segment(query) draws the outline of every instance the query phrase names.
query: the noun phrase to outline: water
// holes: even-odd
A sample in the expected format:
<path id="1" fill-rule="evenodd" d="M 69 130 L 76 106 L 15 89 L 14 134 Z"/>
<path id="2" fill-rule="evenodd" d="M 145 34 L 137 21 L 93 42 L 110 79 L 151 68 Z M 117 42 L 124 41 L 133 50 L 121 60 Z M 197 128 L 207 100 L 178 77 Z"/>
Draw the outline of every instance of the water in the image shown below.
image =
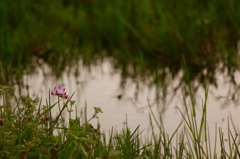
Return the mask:
<path id="1" fill-rule="evenodd" d="M 46 79 L 44 73 L 43 69 L 38 69 L 36 75 L 25 75 L 24 80 L 29 84 L 29 90 L 23 90 L 26 94 L 28 91 L 33 98 L 37 95 L 43 99 L 43 105 L 48 95 L 49 89 L 52 90 L 54 86 L 62 85 L 67 89 L 67 93 L 70 95 L 74 92 L 73 100 L 76 100 L 78 111 L 86 105 L 87 105 L 89 119 L 94 112 L 93 107 L 100 107 L 104 113 L 99 115 L 99 123 L 100 121 L 102 131 L 108 132 L 112 127 L 117 131 L 122 129 L 125 126 L 127 118 L 127 123 L 131 130 L 134 130 L 140 124 L 140 130 L 144 130 L 142 134 L 147 136 L 150 129 L 149 118 L 149 110 L 148 103 L 150 103 L 156 115 L 162 117 L 165 129 L 167 133 L 172 134 L 176 129 L 180 122 L 182 117 L 178 109 L 183 110 L 182 92 L 179 89 L 174 95 L 171 91 L 171 85 L 169 88 L 165 106 L 165 110 L 161 107 L 163 103 L 160 102 L 160 109 L 156 107 L 156 103 L 154 101 L 155 90 L 144 87 L 143 91 L 139 94 L 137 102 L 135 99 L 135 89 L 134 85 L 129 84 L 126 90 L 122 93 L 119 88 L 119 84 L 121 80 L 119 73 L 113 73 L 110 62 L 106 60 L 101 64 L 93 68 L 91 73 L 86 69 L 82 69 L 79 76 L 76 78 L 73 72 L 65 72 L 62 79 L 55 80 L 50 77 Z M 240 109 L 238 100 L 233 101 L 229 99 L 234 88 L 229 82 L 226 82 L 227 79 L 224 74 L 216 73 L 217 78 L 218 88 L 209 85 L 209 95 L 207 99 L 207 119 L 210 132 L 210 137 L 213 141 L 215 138 L 215 130 L 216 126 L 222 128 L 226 138 L 227 136 L 229 114 L 230 115 L 238 128 L 240 124 L 239 119 Z M 196 96 L 197 102 L 197 118 L 200 123 L 202 104 L 204 101 L 204 89 L 200 88 L 197 92 Z M 46 74 L 47 73 L 51 74 L 47 65 L 43 65 Z M 52 103 L 57 100 L 57 96 L 51 96 Z M 98 120 L 95 120 L 90 122 L 96 126 Z M 240 74 L 236 72 L 236 75 L 236 79 L 240 79 Z M 178 84 L 178 80 L 174 80 L 172 85 Z M 239 97 L 238 92 L 236 92 L 235 97 Z M 55 112 L 59 111 L 56 107 Z"/>

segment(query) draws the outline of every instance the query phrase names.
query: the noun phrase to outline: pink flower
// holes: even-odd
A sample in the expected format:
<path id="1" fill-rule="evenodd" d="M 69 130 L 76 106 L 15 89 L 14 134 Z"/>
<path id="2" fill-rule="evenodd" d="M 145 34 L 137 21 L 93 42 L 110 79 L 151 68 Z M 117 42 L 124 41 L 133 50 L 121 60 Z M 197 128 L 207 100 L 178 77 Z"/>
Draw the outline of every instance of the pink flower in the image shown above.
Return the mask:
<path id="1" fill-rule="evenodd" d="M 57 86 L 59 87 L 54 87 L 54 88 L 51 93 L 51 95 L 56 95 L 62 98 L 67 99 L 68 97 L 68 95 L 66 95 L 65 88 L 61 87 L 63 86 Z"/>
<path id="2" fill-rule="evenodd" d="M 50 116 L 42 115 L 42 120 L 47 121 L 53 118 Z"/>

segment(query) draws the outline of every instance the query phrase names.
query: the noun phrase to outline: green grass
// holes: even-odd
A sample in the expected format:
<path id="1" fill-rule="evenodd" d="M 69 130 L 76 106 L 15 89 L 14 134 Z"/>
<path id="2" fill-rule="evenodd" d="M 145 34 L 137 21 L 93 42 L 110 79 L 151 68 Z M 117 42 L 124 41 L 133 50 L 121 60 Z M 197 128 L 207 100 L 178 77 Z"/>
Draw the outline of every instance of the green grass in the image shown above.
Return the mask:
<path id="1" fill-rule="evenodd" d="M 116 69 L 121 70 L 123 79 L 129 77 L 136 81 L 148 81 L 149 85 L 154 84 L 165 85 L 166 79 L 166 72 L 170 73 L 173 78 L 181 71 L 183 65 L 182 54 L 186 57 L 186 61 L 189 67 L 189 73 L 192 81 L 197 80 L 203 83 L 206 76 L 210 84 L 216 84 L 215 73 L 220 63 L 224 65 L 219 69 L 226 70 L 231 75 L 238 66 L 237 49 L 236 45 L 240 35 L 239 6 L 238 0 L 223 1 L 215 0 L 209 1 L 205 0 L 201 1 L 195 1 L 187 0 L 183 2 L 177 2 L 174 0 L 165 0 L 161 1 L 149 0 L 119 0 L 113 1 L 109 0 L 101 1 L 94 0 L 90 1 L 86 0 L 57 0 L 34 2 L 30 0 L 20 1 L 16 2 L 12 0 L 2 0 L 0 3 L 0 57 L 7 83 L 22 83 L 21 78 L 24 72 L 31 72 L 36 67 L 40 65 L 39 58 L 51 66 L 55 75 L 60 76 L 63 71 L 72 66 L 77 65 L 78 58 L 82 58 L 85 64 L 93 64 L 96 59 L 110 57 Z M 207 74 L 202 73 L 207 69 Z"/>
<path id="2" fill-rule="evenodd" d="M 101 108 L 94 108 L 95 112 L 91 118 L 87 119 L 86 114 L 78 115 L 72 119 L 73 108 L 76 107 L 75 102 L 71 100 L 72 96 L 64 101 L 58 98 L 58 102 L 52 104 L 50 100 L 46 100 L 46 104 L 42 104 L 38 98 L 32 99 L 29 97 L 19 99 L 14 96 L 14 88 L 1 85 L 0 90 L 1 94 L 0 125 L 0 154 L 1 158 L 70 158 L 76 158 L 103 159 L 107 158 L 112 159 L 129 159 L 144 158 L 154 159 L 158 158 L 169 159 L 169 158 L 176 159 L 206 158 L 210 159 L 225 158 L 240 158 L 239 145 L 239 131 L 235 125 L 234 121 L 230 117 L 228 121 L 228 132 L 225 134 L 220 127 L 216 127 L 215 138 L 210 138 L 207 120 L 206 103 L 208 92 L 206 88 L 205 97 L 202 107 L 201 117 L 201 121 L 197 121 L 198 112 L 194 112 L 195 105 L 187 105 L 186 99 L 183 95 L 183 100 L 185 104 L 185 110 L 179 110 L 182 114 L 182 121 L 172 135 L 168 134 L 164 129 L 161 118 L 158 120 L 150 105 L 150 112 L 150 123 L 152 127 L 152 133 L 147 139 L 143 140 L 141 136 L 141 132 L 138 126 L 132 133 L 127 125 L 121 131 L 117 132 L 110 130 L 109 137 L 106 137 L 107 134 L 100 131 L 100 125 L 95 128 L 90 124 L 90 120 L 94 120 L 101 111 Z M 52 116 L 52 107 L 59 107 L 59 112 L 56 116 Z M 67 120 L 63 115 L 64 110 L 70 114 Z M 43 120 L 42 115 L 51 116 L 54 118 Z M 156 130 L 153 125 L 158 125 Z M 220 148 L 220 151 L 217 151 L 216 147 Z M 175 141 L 176 145 L 172 145 Z M 227 142 L 224 141 L 227 137 Z"/>
<path id="3" fill-rule="evenodd" d="M 182 77 L 180 85 L 175 87 L 190 90 L 192 106 L 185 105 L 183 113 L 183 123 L 176 129 L 175 133 L 169 136 L 162 126 L 160 121 L 151 113 L 150 123 L 157 122 L 159 132 L 153 132 L 148 141 L 142 141 L 138 127 L 133 133 L 126 127 L 120 132 L 110 134 L 110 139 L 106 142 L 106 134 L 98 133 L 98 128 L 93 128 L 82 115 L 72 119 L 64 119 L 61 114 L 49 121 L 40 120 L 43 114 L 51 116 L 51 108 L 59 105 L 60 111 L 72 106 L 70 100 L 60 104 L 48 101 L 44 103 L 36 99 L 26 98 L 16 98 L 11 88 L 1 86 L 2 103 L 0 116 L 3 123 L 1 127 L 1 156 L 8 158 L 55 158 L 97 158 L 217 158 L 239 158 L 238 141 L 239 137 L 234 135 L 239 133 L 236 128 L 228 132 L 227 137 L 229 142 L 226 146 L 224 141 L 225 135 L 220 128 L 216 130 L 216 139 L 222 151 L 217 153 L 210 145 L 209 135 L 206 116 L 206 106 L 204 102 L 200 125 L 197 124 L 194 100 L 194 88 L 186 83 L 197 81 L 204 86 L 205 82 L 216 85 L 216 71 L 221 70 L 227 70 L 231 82 L 235 83 L 234 73 L 238 68 L 237 44 L 240 33 L 240 13 L 238 0 L 222 1 L 217 0 L 185 1 L 165 0 L 161 1 L 147 0 L 138 1 L 134 0 L 107 0 L 103 1 L 91 0 L 55 0 L 34 2 L 30 0 L 21 1 L 1 0 L 0 8 L 0 84 L 24 86 L 23 75 L 31 73 L 38 67 L 42 66 L 42 61 L 50 66 L 57 78 L 64 72 L 78 67 L 79 58 L 87 66 L 94 64 L 104 58 L 110 59 L 115 69 L 122 74 L 122 88 L 126 79 L 130 78 L 136 83 L 139 90 L 142 83 L 146 83 L 151 87 L 157 87 L 157 98 L 161 100 L 158 95 L 160 88 L 165 95 L 169 76 L 174 79 L 183 68 L 188 65 L 188 78 Z M 175 146 L 170 143 L 176 139 L 179 144 Z M 233 121 L 229 120 L 229 126 L 234 125 Z M 58 130 L 60 134 L 54 135 Z M 185 62 L 181 59 L 185 56 Z M 63 118 L 67 123 L 63 124 Z"/>

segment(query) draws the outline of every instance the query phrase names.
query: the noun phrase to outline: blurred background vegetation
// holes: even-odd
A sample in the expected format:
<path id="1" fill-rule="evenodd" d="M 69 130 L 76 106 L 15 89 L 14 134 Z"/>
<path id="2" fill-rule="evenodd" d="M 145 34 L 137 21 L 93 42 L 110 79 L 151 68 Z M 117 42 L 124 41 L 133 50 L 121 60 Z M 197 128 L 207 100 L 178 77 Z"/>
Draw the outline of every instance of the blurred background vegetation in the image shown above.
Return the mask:
<path id="1" fill-rule="evenodd" d="M 190 81 L 198 81 L 200 85 L 207 81 L 208 83 L 216 85 L 216 71 L 219 70 L 228 74 L 232 83 L 236 83 L 233 73 L 239 68 L 239 64 L 237 44 L 239 40 L 240 32 L 240 4 L 238 0 L 221 1 L 217 0 L 187 0 L 183 1 L 171 0 L 106 0 L 102 1 L 96 0 L 43 0 L 39 1 L 27 0 L 21 0 L 17 1 L 9 0 L 0 0 L 0 60 L 1 74 L 5 76 L 5 79 L 1 78 L 1 83 L 5 82 L 10 85 L 23 83 L 22 77 L 24 73 L 31 73 L 44 62 L 50 66 L 57 77 L 64 71 L 70 69 L 78 64 L 79 59 L 83 60 L 84 64 L 91 65 L 97 61 L 106 58 L 111 60 L 114 68 L 121 72 L 123 82 L 127 77 L 138 83 L 146 83 L 150 86 L 155 85 L 162 87 L 166 85 L 169 77 L 174 79 L 184 67 L 183 57 L 185 58 L 188 69 L 188 73 Z M 177 88 L 186 82 L 184 76 L 181 82 Z"/>

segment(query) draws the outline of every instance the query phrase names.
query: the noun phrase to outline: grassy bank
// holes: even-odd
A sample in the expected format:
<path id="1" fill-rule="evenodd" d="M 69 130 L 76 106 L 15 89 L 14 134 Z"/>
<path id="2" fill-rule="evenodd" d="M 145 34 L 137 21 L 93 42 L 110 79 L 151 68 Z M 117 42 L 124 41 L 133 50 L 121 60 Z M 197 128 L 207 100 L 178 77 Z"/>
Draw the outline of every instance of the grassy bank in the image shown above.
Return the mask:
<path id="1" fill-rule="evenodd" d="M 186 56 L 186 61 L 188 66 L 191 79 L 203 82 L 206 76 L 210 83 L 216 84 L 215 73 L 220 63 L 222 64 L 220 69 L 225 70 L 231 75 L 238 66 L 237 55 L 237 42 L 239 39 L 240 29 L 239 4 L 237 0 L 226 1 L 211 0 L 213 1 L 194 1 L 189 0 L 182 2 L 178 2 L 174 0 L 168 1 L 143 0 L 141 1 L 130 0 L 105 1 L 87 0 L 58 0 L 35 2 L 28 0 L 21 1 L 3 0 L 0 3 L 0 17 L 1 21 L 0 26 L 0 54 L 1 64 L 8 83 L 20 83 L 23 72 L 32 72 L 33 68 L 41 64 L 41 59 L 52 67 L 56 75 L 60 75 L 68 66 L 76 65 L 79 57 L 83 58 L 85 64 L 93 63 L 97 59 L 106 57 L 110 57 L 114 66 L 120 70 L 123 78 L 129 77 L 135 80 L 150 80 L 149 83 L 160 84 L 164 84 L 167 72 L 174 78 L 183 67 L 182 55 Z M 207 75 L 203 72 L 207 69 Z"/>
<path id="2" fill-rule="evenodd" d="M 67 96 L 61 88 L 61 92 L 53 91 L 50 93 L 58 98 L 57 103 L 51 103 L 50 98 L 44 104 L 38 99 L 32 99 L 28 97 L 20 99 L 14 97 L 14 88 L 5 86 L 0 86 L 1 98 L 0 121 L 0 154 L 1 158 L 69 158 L 108 159 L 116 159 L 125 158 L 123 159 L 148 158 L 153 159 L 160 158 L 185 159 L 198 158 L 207 158 L 211 159 L 224 158 L 240 158 L 239 145 L 239 131 L 232 120 L 228 121 L 229 126 L 226 134 L 220 127 L 216 128 L 215 139 L 210 138 L 206 115 L 207 106 L 206 103 L 208 92 L 206 88 L 205 97 L 202 107 L 201 120 L 197 121 L 198 114 L 195 110 L 195 103 L 192 97 L 192 105 L 187 105 L 184 96 L 183 98 L 185 105 L 185 110 L 179 110 L 182 114 L 182 121 L 173 134 L 169 134 L 164 131 L 164 127 L 154 114 L 150 106 L 150 123 L 152 127 L 152 134 L 145 140 L 142 139 L 139 127 L 132 131 L 127 127 L 118 132 L 110 131 L 109 137 L 100 130 L 100 126 L 94 128 L 90 122 L 97 119 L 99 113 L 103 113 L 100 108 L 95 107 L 95 113 L 88 119 L 84 114 L 75 114 L 74 109 L 79 107 L 75 105 L 75 102 L 71 100 L 72 96 Z M 53 116 L 52 108 L 57 107 L 59 111 L 57 115 Z M 63 111 L 69 113 L 69 119 L 63 115 Z M 157 126 L 157 130 L 154 128 L 155 122 Z M 219 151 L 215 148 L 219 148 Z"/>

